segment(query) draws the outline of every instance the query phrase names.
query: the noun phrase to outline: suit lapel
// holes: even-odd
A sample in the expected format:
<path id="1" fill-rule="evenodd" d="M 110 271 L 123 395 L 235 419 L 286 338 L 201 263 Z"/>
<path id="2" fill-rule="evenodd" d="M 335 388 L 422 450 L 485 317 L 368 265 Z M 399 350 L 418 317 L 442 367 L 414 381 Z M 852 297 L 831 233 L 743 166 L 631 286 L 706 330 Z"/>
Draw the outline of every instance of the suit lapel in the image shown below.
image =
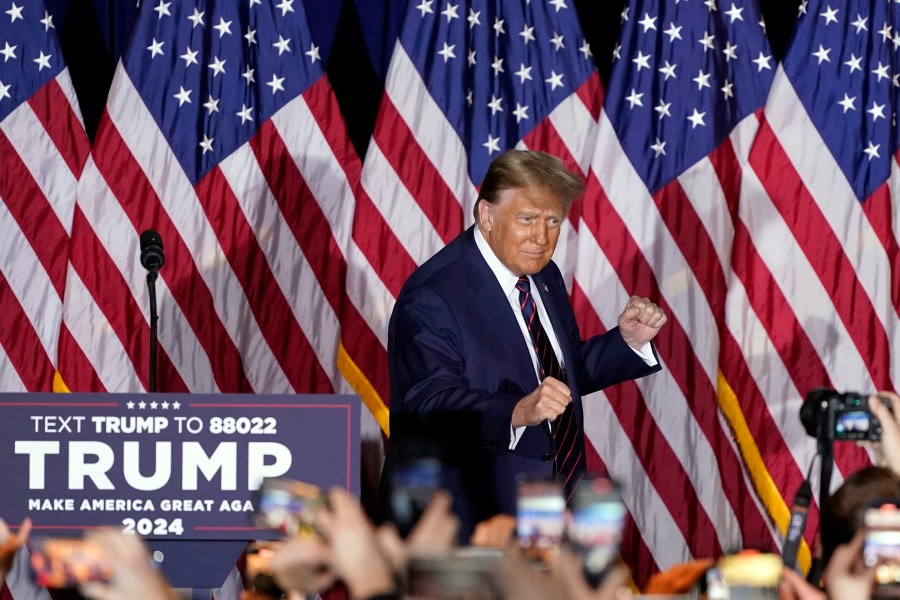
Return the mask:
<path id="1" fill-rule="evenodd" d="M 530 391 L 537 382 L 530 355 L 515 315 L 495 276 L 485 261 L 474 240 L 473 230 L 471 227 L 464 236 L 463 253 L 466 262 L 473 302 L 482 315 L 487 327 L 492 328 L 496 335 L 503 343 L 508 352 L 508 357 L 503 357 L 516 367 L 518 378 L 524 389 Z"/>

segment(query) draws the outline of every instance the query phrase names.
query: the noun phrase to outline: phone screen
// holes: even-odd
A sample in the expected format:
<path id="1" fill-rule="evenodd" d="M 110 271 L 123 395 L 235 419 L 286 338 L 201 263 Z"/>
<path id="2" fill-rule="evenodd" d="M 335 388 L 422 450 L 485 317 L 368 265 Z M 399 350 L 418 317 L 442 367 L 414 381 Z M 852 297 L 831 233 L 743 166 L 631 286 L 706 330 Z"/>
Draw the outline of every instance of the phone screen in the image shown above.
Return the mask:
<path id="1" fill-rule="evenodd" d="M 269 478 L 264 480 L 258 494 L 254 519 L 256 525 L 291 535 L 317 535 L 313 526 L 316 511 L 327 503 L 319 487 L 306 483 L 283 478 Z"/>
<path id="2" fill-rule="evenodd" d="M 111 575 L 111 571 L 102 548 L 92 541 L 79 539 L 57 538 L 34 539 L 31 546 L 31 563 L 37 583 L 49 588 L 68 588 L 92 581 L 108 581 Z"/>
<path id="3" fill-rule="evenodd" d="M 547 563 L 558 552 L 565 530 L 565 513 L 566 505 L 562 487 L 557 480 L 527 477 L 520 480 L 518 490 L 516 531 L 518 540 L 526 557 L 536 562 Z"/>
<path id="4" fill-rule="evenodd" d="M 573 549 L 581 555 L 586 578 L 594 587 L 598 584 L 618 555 L 624 523 L 627 511 L 617 487 L 610 479 L 597 477 L 583 479 L 575 489 L 571 503 L 571 517 L 567 529 L 567 538 Z"/>
<path id="5" fill-rule="evenodd" d="M 442 468 L 441 461 L 435 456 L 408 457 L 399 462 L 393 472 L 393 478 L 390 499 L 390 505 L 392 520 L 401 536 L 405 538 L 410 533 L 429 504 L 433 495 L 442 486 Z"/>
<path id="6" fill-rule="evenodd" d="M 881 587 L 900 588 L 900 507 L 900 499 L 883 502 L 878 506 L 866 509 L 865 518 L 866 530 L 863 551 L 863 561 L 867 567 L 874 567 L 876 583 Z"/>

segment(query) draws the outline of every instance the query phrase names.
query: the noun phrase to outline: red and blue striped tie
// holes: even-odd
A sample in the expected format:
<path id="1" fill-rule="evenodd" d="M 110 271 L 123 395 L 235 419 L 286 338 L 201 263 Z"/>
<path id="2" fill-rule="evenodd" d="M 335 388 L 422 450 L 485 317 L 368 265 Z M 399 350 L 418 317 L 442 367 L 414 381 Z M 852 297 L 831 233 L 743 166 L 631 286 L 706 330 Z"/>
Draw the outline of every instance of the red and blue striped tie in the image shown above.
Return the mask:
<path id="1" fill-rule="evenodd" d="M 570 403 L 553 424 L 552 432 L 555 448 L 555 470 L 559 479 L 567 490 L 573 489 L 577 481 L 572 478 L 583 458 L 583 445 L 580 441 L 582 434 L 574 416 L 573 404 Z M 519 300 L 524 320 L 531 337 L 534 349 L 539 361 L 541 381 L 549 375 L 567 384 L 566 375 L 560 365 L 549 338 L 541 323 L 536 307 L 535 301 L 530 291 L 530 283 L 528 278 L 524 276 L 519 278 L 516 287 L 519 292 Z"/>

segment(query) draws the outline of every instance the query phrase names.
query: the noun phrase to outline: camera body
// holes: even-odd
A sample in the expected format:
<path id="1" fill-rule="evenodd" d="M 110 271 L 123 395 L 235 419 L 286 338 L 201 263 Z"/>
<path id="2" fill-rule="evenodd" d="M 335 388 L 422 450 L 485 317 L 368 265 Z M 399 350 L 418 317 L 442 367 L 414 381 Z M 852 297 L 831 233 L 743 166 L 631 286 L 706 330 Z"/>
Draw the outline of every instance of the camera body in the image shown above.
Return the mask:
<path id="1" fill-rule="evenodd" d="M 821 429 L 826 439 L 836 441 L 881 441 L 882 427 L 880 422 L 871 412 L 868 406 L 868 395 L 855 392 L 846 392 L 840 393 L 830 389 L 818 388 L 809 392 L 800 412 L 801 421 L 809 435 L 817 438 Z M 882 401 L 889 409 L 893 410 L 889 399 L 882 397 Z"/>

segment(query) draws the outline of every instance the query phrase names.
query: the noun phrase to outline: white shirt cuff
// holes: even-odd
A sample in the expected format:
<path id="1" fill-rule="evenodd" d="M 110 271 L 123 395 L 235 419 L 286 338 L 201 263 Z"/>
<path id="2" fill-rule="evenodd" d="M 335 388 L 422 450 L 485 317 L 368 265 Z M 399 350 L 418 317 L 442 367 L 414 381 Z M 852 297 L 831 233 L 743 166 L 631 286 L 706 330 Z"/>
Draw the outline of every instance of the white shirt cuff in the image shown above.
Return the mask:
<path id="1" fill-rule="evenodd" d="M 629 345 L 629 346 L 637 355 L 641 357 L 648 366 L 656 366 L 658 362 L 655 357 L 652 350 L 651 344 L 652 343 L 648 342 L 642 346 L 640 350 L 635 349 Z"/>
<path id="2" fill-rule="evenodd" d="M 509 450 L 513 451 L 516 447 L 524 432 L 527 426 L 522 426 L 514 428 L 510 425 L 510 439 Z"/>

